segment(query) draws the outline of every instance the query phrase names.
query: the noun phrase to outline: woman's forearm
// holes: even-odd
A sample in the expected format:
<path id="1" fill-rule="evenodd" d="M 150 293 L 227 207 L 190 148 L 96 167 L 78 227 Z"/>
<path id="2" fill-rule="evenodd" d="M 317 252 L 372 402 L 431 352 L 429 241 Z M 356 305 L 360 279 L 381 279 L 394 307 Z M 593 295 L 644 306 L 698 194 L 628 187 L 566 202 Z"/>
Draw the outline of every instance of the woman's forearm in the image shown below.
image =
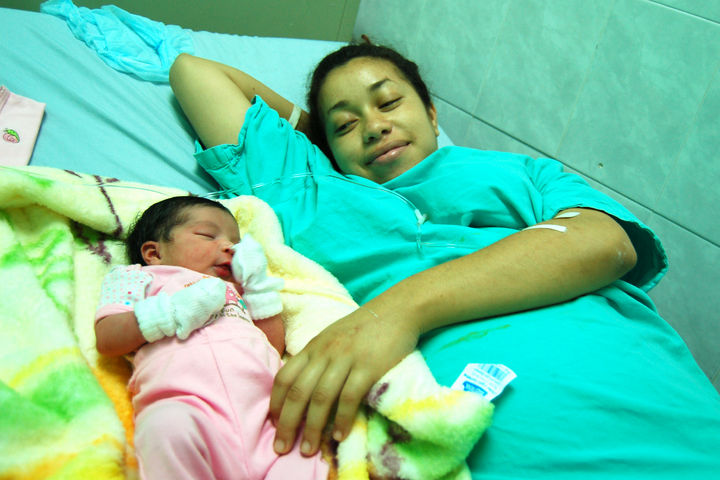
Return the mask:
<path id="1" fill-rule="evenodd" d="M 601 212 L 588 209 L 570 209 L 582 213 L 574 218 L 552 220 L 544 223 L 566 226 L 565 233 L 547 229 L 536 229 L 521 231 L 478 251 L 419 273 L 400 282 L 366 304 L 379 317 L 388 315 L 398 318 L 398 311 L 403 312 L 401 321 L 409 322 L 408 328 L 415 329 L 420 334 L 445 325 L 540 307 L 565 301 L 596 290 L 614 281 L 629 271 L 636 264 L 636 253 L 624 230 L 609 216 Z"/>
<path id="2" fill-rule="evenodd" d="M 286 119 L 290 117 L 293 109 L 293 104 L 256 79 L 235 68 L 220 63 L 182 53 L 175 60 L 170 70 L 170 84 L 181 107 L 206 148 L 221 144 L 236 143 L 238 134 L 242 126 L 246 112 L 250 106 L 250 102 L 255 95 L 261 96 L 266 103 Z M 302 129 L 306 122 L 306 114 L 302 114 L 297 128 Z"/>
<path id="3" fill-rule="evenodd" d="M 442 326 L 558 303 L 601 288 L 628 272 L 636 262 L 635 251 L 623 229 L 609 215 L 589 209 L 571 209 L 581 214 L 573 218 L 553 220 L 547 223 L 568 227 L 566 232 L 542 229 L 521 231 L 478 251 L 408 277 L 325 329 L 283 367 L 276 376 L 269 408 L 277 426 L 275 449 L 278 453 L 286 453 L 293 444 L 297 430 L 304 420 L 302 451 L 307 455 L 316 452 L 332 408 L 336 404 L 333 436 L 340 442 L 350 431 L 359 404 L 374 383 L 416 347 L 420 334 Z"/>

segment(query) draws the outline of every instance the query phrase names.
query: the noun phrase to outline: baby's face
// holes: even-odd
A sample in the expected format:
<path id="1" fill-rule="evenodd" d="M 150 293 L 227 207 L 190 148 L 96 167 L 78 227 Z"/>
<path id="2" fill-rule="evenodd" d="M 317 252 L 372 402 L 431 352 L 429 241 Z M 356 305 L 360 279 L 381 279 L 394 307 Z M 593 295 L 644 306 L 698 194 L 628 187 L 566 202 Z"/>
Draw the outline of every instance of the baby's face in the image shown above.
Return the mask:
<path id="1" fill-rule="evenodd" d="M 173 228 L 170 241 L 165 241 L 158 242 L 159 260 L 156 264 L 181 266 L 208 275 L 218 277 L 227 281 L 233 281 L 231 266 L 233 251 L 232 247 L 241 240 L 237 223 L 233 216 L 221 209 L 207 206 L 195 206 L 188 209 L 186 222 Z"/>

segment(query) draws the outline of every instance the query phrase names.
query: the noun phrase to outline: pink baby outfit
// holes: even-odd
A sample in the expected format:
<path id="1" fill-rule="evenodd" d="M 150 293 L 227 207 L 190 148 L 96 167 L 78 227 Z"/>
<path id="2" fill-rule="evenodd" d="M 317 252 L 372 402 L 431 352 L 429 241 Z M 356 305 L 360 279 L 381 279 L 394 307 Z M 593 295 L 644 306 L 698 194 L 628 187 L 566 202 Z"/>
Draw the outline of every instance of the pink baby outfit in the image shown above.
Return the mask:
<path id="1" fill-rule="evenodd" d="M 30 161 L 44 113 L 45 103 L 41 102 L 12 93 L 4 86 L 0 86 L 0 165 L 13 166 L 20 166 L 27 165 Z"/>
<path id="2" fill-rule="evenodd" d="M 281 359 L 262 331 L 254 326 L 235 288 L 228 282 L 226 306 L 216 314 L 214 322 L 193 332 L 184 342 L 172 336 L 142 346 L 134 357 L 134 372 L 129 383 L 135 415 L 135 446 L 142 479 L 200 480 L 207 479 L 327 479 L 328 465 L 318 456 L 302 457 L 297 444 L 289 454 L 279 457 L 272 449 L 275 429 L 269 418 L 269 400 L 274 377 L 281 365 Z M 171 294 L 202 279 L 204 275 L 181 267 L 165 266 L 114 267 L 103 284 L 102 295 L 96 318 L 132 310 L 135 302 L 161 292 Z"/>

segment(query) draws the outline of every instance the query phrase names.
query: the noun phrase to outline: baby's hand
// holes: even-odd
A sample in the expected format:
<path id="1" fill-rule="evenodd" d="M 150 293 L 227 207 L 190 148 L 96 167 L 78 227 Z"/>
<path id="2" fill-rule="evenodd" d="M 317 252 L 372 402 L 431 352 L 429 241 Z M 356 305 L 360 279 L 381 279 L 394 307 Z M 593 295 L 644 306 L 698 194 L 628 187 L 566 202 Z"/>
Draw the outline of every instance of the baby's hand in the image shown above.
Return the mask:
<path id="1" fill-rule="evenodd" d="M 283 286 L 283 280 L 267 275 L 267 259 L 262 247 L 250 234 L 246 234 L 240 242 L 233 247 L 235 251 L 231 265 L 234 277 L 241 286 L 243 291 L 243 298 L 248 306 L 251 316 L 255 320 L 261 319 L 276 315 L 282 311 L 282 304 L 278 292 Z"/>
<path id="2" fill-rule="evenodd" d="M 179 339 L 184 340 L 195 330 L 209 323 L 211 315 L 219 310 L 226 304 L 226 285 L 224 281 L 218 278 L 213 277 L 203 279 L 196 283 L 177 292 L 170 297 L 173 305 L 177 327 L 176 334 Z"/>
<path id="3" fill-rule="evenodd" d="M 234 255 L 231 264 L 233 275 L 237 282 L 244 286 L 248 286 L 253 283 L 256 283 L 258 277 L 266 276 L 267 268 L 267 259 L 261 245 L 248 233 L 243 236 L 241 241 L 234 246 Z"/>
<path id="4" fill-rule="evenodd" d="M 186 339 L 193 331 L 209 322 L 211 314 L 224 307 L 226 296 L 226 286 L 224 281 L 218 278 L 205 278 L 196 283 L 173 294 L 169 295 L 163 292 L 136 303 L 135 308 L 135 315 L 143 337 L 150 342 L 154 342 L 168 336 L 176 335 L 180 339 Z"/>

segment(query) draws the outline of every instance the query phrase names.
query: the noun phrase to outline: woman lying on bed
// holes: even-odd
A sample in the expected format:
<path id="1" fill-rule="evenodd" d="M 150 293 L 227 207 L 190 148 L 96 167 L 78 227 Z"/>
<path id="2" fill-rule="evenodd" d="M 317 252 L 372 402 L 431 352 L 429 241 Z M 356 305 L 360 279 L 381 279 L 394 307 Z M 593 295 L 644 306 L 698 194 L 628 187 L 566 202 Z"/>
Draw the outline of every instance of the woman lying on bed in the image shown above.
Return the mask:
<path id="1" fill-rule="evenodd" d="M 171 67 L 171 87 L 205 148 L 196 153 L 199 163 L 225 188 L 237 194 L 253 194 L 269 203 L 279 216 L 287 244 L 325 267 L 344 284 L 362 307 L 331 325 L 286 363 L 276 377 L 270 410 L 277 423 L 275 450 L 287 453 L 303 422 L 303 453 L 317 452 L 322 430 L 332 417 L 333 438 L 343 440 L 366 392 L 385 373 L 418 345 L 439 382 L 449 386 L 468 362 L 504 363 L 519 375 L 499 401 L 493 426 L 468 459 L 472 471 L 501 471 L 512 455 L 512 471 L 504 474 L 535 476 L 544 470 L 582 477 L 602 462 L 601 473 L 675 475 L 689 463 L 705 468 L 720 466 L 703 446 L 717 430 L 720 405 L 716 394 L 674 331 L 659 317 L 645 291 L 655 285 L 666 269 L 665 253 L 653 233 L 617 202 L 594 190 L 553 160 L 457 147 L 437 148 L 438 116 L 416 65 L 389 49 L 370 45 L 346 46 L 325 58 L 315 71 L 308 96 L 309 114 L 303 112 L 256 80 L 229 66 L 182 54 Z M 695 411 L 677 415 L 678 402 L 693 402 L 684 406 Z M 671 453 L 671 468 L 654 470 Z"/>

